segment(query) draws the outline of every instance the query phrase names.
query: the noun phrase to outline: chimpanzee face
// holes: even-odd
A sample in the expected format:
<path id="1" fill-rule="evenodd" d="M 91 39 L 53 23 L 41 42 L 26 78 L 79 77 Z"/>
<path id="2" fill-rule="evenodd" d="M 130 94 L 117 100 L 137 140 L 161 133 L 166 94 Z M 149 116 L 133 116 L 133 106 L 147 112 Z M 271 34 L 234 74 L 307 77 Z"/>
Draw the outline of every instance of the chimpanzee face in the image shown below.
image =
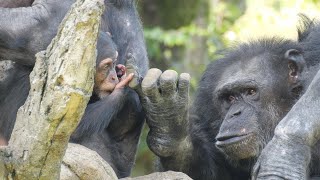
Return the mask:
<path id="1" fill-rule="evenodd" d="M 215 90 L 215 102 L 218 102 L 223 121 L 216 139 L 216 146 L 229 157 L 236 160 L 249 158 L 258 156 L 261 150 L 270 139 L 272 137 L 274 128 L 285 112 L 284 109 L 289 107 L 284 107 L 287 102 L 286 91 L 279 91 L 278 88 L 283 89 L 288 89 L 286 81 L 282 84 L 278 84 L 279 77 L 279 72 L 274 72 L 274 70 L 270 69 L 271 65 L 267 60 L 267 56 L 262 55 L 253 58 L 248 61 L 237 61 L 225 69 Z"/>
<path id="2" fill-rule="evenodd" d="M 118 53 L 117 48 L 112 39 L 110 34 L 105 32 L 101 32 L 100 37 L 98 44 L 98 54 L 96 68 L 95 81 L 94 88 L 94 92 L 100 99 L 107 96 L 111 93 L 112 93 L 114 89 L 121 79 L 123 75 L 125 75 L 126 70 L 125 66 L 121 64 L 117 64 Z"/>

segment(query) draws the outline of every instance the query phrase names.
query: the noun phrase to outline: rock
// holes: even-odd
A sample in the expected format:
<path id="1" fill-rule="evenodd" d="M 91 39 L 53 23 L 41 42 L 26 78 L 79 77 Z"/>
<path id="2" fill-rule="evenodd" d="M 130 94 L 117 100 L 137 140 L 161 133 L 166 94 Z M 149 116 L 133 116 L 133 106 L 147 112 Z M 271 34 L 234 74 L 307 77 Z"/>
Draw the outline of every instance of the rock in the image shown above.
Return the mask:
<path id="1" fill-rule="evenodd" d="M 116 180 L 118 179 L 115 173 L 110 165 L 95 152 L 81 145 L 69 143 L 66 153 L 63 159 L 62 167 L 60 176 L 60 180 L 77 180 L 81 179 L 86 180 L 98 179 L 105 180 Z"/>
<path id="2" fill-rule="evenodd" d="M 144 176 L 137 177 L 131 178 L 125 178 L 119 180 L 193 180 L 190 177 L 185 174 L 181 172 L 168 171 L 166 172 L 158 172 L 154 173 Z"/>

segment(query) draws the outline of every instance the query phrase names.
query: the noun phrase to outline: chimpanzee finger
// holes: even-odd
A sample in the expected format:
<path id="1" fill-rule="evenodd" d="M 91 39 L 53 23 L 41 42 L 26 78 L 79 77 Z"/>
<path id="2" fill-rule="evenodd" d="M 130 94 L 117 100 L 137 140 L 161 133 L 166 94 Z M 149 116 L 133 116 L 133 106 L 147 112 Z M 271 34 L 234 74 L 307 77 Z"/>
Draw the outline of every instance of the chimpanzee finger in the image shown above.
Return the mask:
<path id="1" fill-rule="evenodd" d="M 176 71 L 172 70 L 166 70 L 160 77 L 160 85 L 161 93 L 163 97 L 168 97 L 172 96 L 176 93 L 178 77 L 178 73 Z"/>
<path id="2" fill-rule="evenodd" d="M 115 89 L 124 88 L 127 84 L 128 86 L 129 82 L 133 79 L 134 74 L 132 73 L 130 74 L 123 79 L 121 79 L 121 81 L 116 85 Z"/>
<path id="3" fill-rule="evenodd" d="M 178 92 L 180 97 L 184 98 L 188 98 L 189 94 L 189 89 L 190 85 L 189 87 L 191 77 L 190 76 L 188 73 L 184 73 L 180 74 L 178 85 Z"/>
<path id="4" fill-rule="evenodd" d="M 143 96 L 147 96 L 150 100 L 152 102 L 156 102 L 160 96 L 159 90 L 158 88 L 158 84 L 159 78 L 162 73 L 162 71 L 158 69 L 154 68 L 153 68 L 149 70 L 148 71 L 144 79 L 143 80 L 141 85 L 142 91 Z"/>

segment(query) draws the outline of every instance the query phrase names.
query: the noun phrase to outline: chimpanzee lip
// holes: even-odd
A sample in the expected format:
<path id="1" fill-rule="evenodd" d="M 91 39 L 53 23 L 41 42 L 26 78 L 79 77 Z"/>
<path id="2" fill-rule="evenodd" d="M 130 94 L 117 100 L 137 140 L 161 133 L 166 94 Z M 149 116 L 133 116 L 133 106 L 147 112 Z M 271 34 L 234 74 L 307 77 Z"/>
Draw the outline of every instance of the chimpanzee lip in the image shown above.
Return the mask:
<path id="1" fill-rule="evenodd" d="M 250 134 L 245 134 L 238 136 L 240 135 L 230 135 L 217 138 L 216 145 L 216 146 L 220 147 L 227 146 L 238 143 L 245 140 L 251 138 L 249 137 L 253 136 L 253 133 L 248 133 Z"/>

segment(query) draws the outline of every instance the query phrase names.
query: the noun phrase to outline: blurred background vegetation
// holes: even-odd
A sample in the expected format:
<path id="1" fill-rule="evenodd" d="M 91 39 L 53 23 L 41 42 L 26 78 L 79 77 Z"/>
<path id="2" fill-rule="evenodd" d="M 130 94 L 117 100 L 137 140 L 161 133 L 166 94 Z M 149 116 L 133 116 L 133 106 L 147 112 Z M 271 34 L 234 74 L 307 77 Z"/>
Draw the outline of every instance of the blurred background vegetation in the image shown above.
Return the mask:
<path id="1" fill-rule="evenodd" d="M 198 82 L 207 64 L 218 58 L 220 53 L 227 47 L 234 45 L 239 42 L 247 41 L 259 37 L 281 36 L 287 38 L 296 39 L 296 28 L 299 19 L 298 14 L 303 13 L 312 18 L 320 18 L 320 0 L 215 0 L 138 0 L 138 6 L 144 27 L 145 36 L 150 62 L 150 68 L 155 67 L 164 70 L 171 69 L 175 70 L 179 73 L 186 72 L 190 73 L 192 78 L 191 85 L 191 99 L 196 89 Z M 146 143 L 146 136 L 149 128 L 145 126 L 140 142 L 136 164 L 131 176 L 136 176 L 153 173 L 155 156 L 150 151 Z"/>

